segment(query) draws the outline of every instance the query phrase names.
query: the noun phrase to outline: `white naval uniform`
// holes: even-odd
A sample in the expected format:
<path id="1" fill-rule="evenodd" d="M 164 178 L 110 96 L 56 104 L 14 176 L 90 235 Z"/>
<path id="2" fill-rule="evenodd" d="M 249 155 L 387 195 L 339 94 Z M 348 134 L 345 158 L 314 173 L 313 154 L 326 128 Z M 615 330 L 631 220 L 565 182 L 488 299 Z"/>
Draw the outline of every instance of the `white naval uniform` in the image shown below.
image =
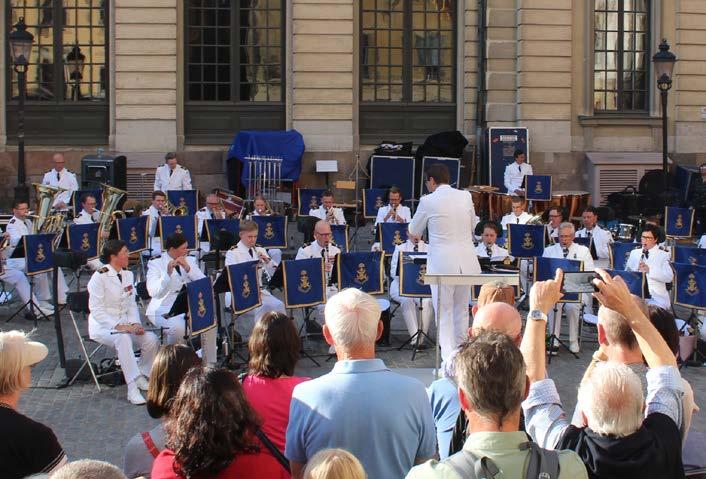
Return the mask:
<path id="1" fill-rule="evenodd" d="M 208 207 L 203 207 L 196 212 L 196 217 L 198 221 L 197 226 L 198 236 L 200 240 L 202 232 L 206 225 L 206 220 L 211 219 L 217 219 L 214 213 L 209 210 Z M 210 245 L 208 241 L 205 240 L 201 241 L 201 239 L 199 243 L 201 249 L 204 253 L 210 251 Z"/>
<path id="2" fill-rule="evenodd" d="M 160 255 L 162 251 L 161 244 L 161 237 L 155 237 L 160 215 L 159 211 L 152 204 L 151 206 L 142 212 L 142 216 L 148 215 L 150 216 L 148 230 L 148 245 L 150 247 L 142 252 L 142 256 L 156 256 Z"/>
<path id="3" fill-rule="evenodd" d="M 639 264 L 642 259 L 649 266 L 649 271 L 646 275 L 647 282 L 651 298 L 647 300 L 648 304 L 653 304 L 668 310 L 672 307 L 669 293 L 666 288 L 666 284 L 673 281 L 673 271 L 670 265 L 670 254 L 656 246 L 648 250 L 648 256 L 643 259 L 643 248 L 637 248 L 631 252 L 626 264 L 626 271 L 639 271 Z"/>
<path id="4" fill-rule="evenodd" d="M 173 268 L 171 277 L 168 273 L 168 264 L 173 259 L 167 252 L 152 259 L 148 263 L 146 286 L 151 298 L 146 313 L 152 323 L 159 327 L 167 328 L 166 335 L 169 344 L 184 344 L 185 327 L 185 314 L 180 314 L 170 318 L 165 318 L 161 315 L 169 312 L 180 291 L 185 284 L 205 277 L 204 273 L 199 268 L 195 258 L 189 256 L 185 257 L 190 267 L 190 271 L 186 272 L 183 268 Z M 215 327 L 201 334 L 201 340 L 204 363 L 215 363 L 217 353 L 216 340 L 217 332 Z"/>
<path id="5" fill-rule="evenodd" d="M 101 214 L 99 210 L 94 210 L 93 214 L 88 214 L 83 208 L 77 217 L 73 219 L 74 224 L 86 224 L 95 223 L 99 222 Z M 97 258 L 88 261 L 87 265 L 92 271 L 96 271 L 104 266 L 102 262 Z M 100 235 L 100 229 L 98 234 Z"/>
<path id="6" fill-rule="evenodd" d="M 475 227 L 475 213 L 471 195 L 468 191 L 455 189 L 445 183 L 438 186 L 434 192 L 421 197 L 415 214 L 408 228 L 412 235 L 419 236 L 428 228 L 429 245 L 427 272 L 431 274 L 481 274 L 480 266 L 476 256 L 472 238 Z M 470 285 L 452 286 L 439 286 L 431 285 L 432 299 L 435 309 L 438 303 L 440 311 L 436 311 L 438 336 L 442 359 L 446 360 L 457 347 L 467 339 L 467 332 L 469 325 L 469 305 L 471 289 Z"/>
<path id="7" fill-rule="evenodd" d="M 1 281 L 10 285 L 16 290 L 23 304 L 28 302 L 30 298 L 30 285 L 26 275 L 21 271 L 17 269 L 11 268 L 4 266 L 0 277 L 0 281 Z M 32 295 L 32 299 L 35 305 L 40 305 L 35 295 Z"/>
<path id="8" fill-rule="evenodd" d="M 376 227 L 378 223 L 391 222 L 399 222 L 392 215 L 386 222 L 384 219 L 393 207 L 389 204 L 381 207 L 378 210 L 374 225 Z M 397 208 L 396 214 L 404 220 L 400 223 L 410 223 L 412 216 L 410 208 L 406 206 L 400 204 Z"/>
<path id="9" fill-rule="evenodd" d="M 528 212 L 523 211 L 521 215 L 517 216 L 512 212 L 507 214 L 502 217 L 501 222 L 501 226 L 503 230 L 507 231 L 508 227 L 508 224 L 520 224 L 524 225 L 533 217 Z"/>
<path id="10" fill-rule="evenodd" d="M 702 235 L 699 241 L 698 246 L 700 248 L 706 248 L 706 234 L 705 234 L 703 235 Z"/>
<path id="11" fill-rule="evenodd" d="M 420 300 L 410 297 L 404 297 L 400 296 L 400 278 L 397 274 L 399 259 L 401 252 L 413 252 L 415 245 L 410 239 L 405 242 L 396 246 L 392 256 L 390 274 L 392 278 L 389 291 L 390 298 L 398 302 L 402 311 L 402 315 L 410 336 L 412 336 L 417 333 L 419 327 L 417 310 Z M 428 333 L 434 314 L 432 302 L 430 298 L 425 298 L 420 301 L 422 301 L 421 328 L 424 333 Z M 419 252 L 428 252 L 428 246 L 425 242 L 419 241 L 417 245 Z"/>
<path id="12" fill-rule="evenodd" d="M 331 224 L 345 225 L 346 221 L 342 209 L 337 207 L 332 207 L 335 223 Z M 321 220 L 327 220 L 326 210 L 322 204 L 319 208 L 309 210 L 309 216 L 313 216 L 318 218 Z"/>
<path id="13" fill-rule="evenodd" d="M 274 311 L 286 314 L 286 309 L 283 302 L 277 298 L 268 290 L 262 287 L 260 274 L 258 268 L 258 286 L 261 290 L 261 305 L 243 316 L 253 315 L 256 323 L 265 314 L 269 312 Z M 267 256 L 265 249 L 260 247 L 247 248 L 241 240 L 226 253 L 225 260 L 225 266 L 233 265 L 251 261 L 260 260 L 261 255 Z M 270 277 L 274 274 L 276 267 L 271 259 L 268 263 L 260 263 Z M 230 295 L 227 295 L 226 300 L 230 305 Z M 252 251 L 252 256 L 249 252 Z"/>
<path id="14" fill-rule="evenodd" d="M 126 382 L 130 383 L 134 381 L 141 375 L 149 377 L 153 361 L 160 347 L 158 338 L 151 332 L 146 332 L 142 335 L 126 334 L 110 334 L 119 325 L 126 325 L 135 324 L 142 325 L 136 301 L 136 292 L 133 275 L 131 271 L 124 269 L 120 271 L 120 278 L 116 269 L 108 265 L 94 272 L 87 286 L 90 313 L 88 320 L 89 337 L 93 340 L 116 349 L 118 357 Z M 141 353 L 139 365 L 133 351 L 133 342 L 140 347 Z"/>
<path id="15" fill-rule="evenodd" d="M 546 235 L 549 239 L 549 244 L 557 243 L 559 239 L 559 226 L 553 227 L 550 222 L 549 224 L 546 224 Z"/>
<path id="16" fill-rule="evenodd" d="M 523 163 L 519 165 L 514 161 L 506 166 L 504 173 L 504 185 L 508 193 L 513 194 L 517 190 L 522 188 L 522 185 L 524 176 L 533 174 L 532 166 L 527 163 Z"/>
<path id="17" fill-rule="evenodd" d="M 486 257 L 490 257 L 491 261 L 501 261 L 510 255 L 509 254 L 507 249 L 501 247 L 494 243 L 489 247 L 484 243 L 482 242 L 477 245 L 475 249 L 477 257 Z M 490 249 L 490 256 L 488 254 L 488 247 Z"/>
<path id="18" fill-rule="evenodd" d="M 310 244 L 300 247 L 295 258 L 297 260 L 304 259 L 319 258 L 326 256 L 329 261 L 325 263 L 325 267 L 327 274 L 327 278 L 329 278 L 333 267 L 333 262 L 336 256 L 342 252 L 337 246 L 329 244 L 328 249 L 328 253 L 321 253 L 325 250 L 316 240 Z M 328 299 L 338 292 L 337 286 L 326 284 L 326 294 Z M 320 316 L 323 324 L 323 313 L 325 305 L 321 304 L 314 307 Z"/>
<path id="19" fill-rule="evenodd" d="M 277 266 L 281 263 L 282 259 L 282 253 L 281 249 L 273 248 L 267 249 L 267 254 L 271 259 L 275 266 Z M 271 216 L 269 215 L 261 215 L 256 211 L 252 211 L 250 215 L 251 217 L 258 216 Z M 285 230 L 285 235 L 287 233 Z"/>
<path id="20" fill-rule="evenodd" d="M 560 337 L 562 312 L 566 312 L 566 315 L 569 322 L 569 337 L 572 348 L 578 347 L 578 337 L 579 315 L 580 307 L 583 297 L 579 303 L 557 303 L 556 308 L 558 320 L 555 320 L 553 309 L 548 313 L 548 330 L 558 337 Z M 583 261 L 583 271 L 594 271 L 594 265 L 592 257 L 588 248 L 582 245 L 572 243 L 568 249 L 568 253 L 565 258 L 561 245 L 558 242 L 544 249 L 543 257 L 550 258 L 563 258 L 571 260 Z"/>
<path id="21" fill-rule="evenodd" d="M 7 224 L 6 232 L 10 234 L 10 246 L 5 250 L 6 266 L 9 269 L 15 269 L 22 272 L 26 272 L 26 260 L 24 257 L 20 258 L 11 258 L 11 256 L 23 236 L 30 234 L 33 224 L 31 220 L 27 219 L 23 221 L 14 216 Z M 35 284 L 37 288 L 36 293 L 38 298 L 43 301 L 51 302 L 50 272 L 35 275 Z M 66 296 L 68 288 L 61 267 L 58 270 L 58 304 L 65 304 L 66 300 Z"/>
<path id="22" fill-rule="evenodd" d="M 51 185 L 49 186 L 58 187 L 67 190 L 56 195 L 52 206 L 56 207 L 58 203 L 62 202 L 67 205 L 70 203 L 73 192 L 78 190 L 78 183 L 75 174 L 64 167 L 60 172 L 52 169 L 45 173 L 42 180 L 42 184 Z"/>
<path id="23" fill-rule="evenodd" d="M 192 190 L 191 176 L 188 170 L 177 164 L 174 170 L 171 170 L 166 163 L 156 168 L 154 187 L 154 191 L 161 191 L 167 194 L 167 191 L 184 190 Z"/>
<path id="24" fill-rule="evenodd" d="M 594 260 L 595 267 L 606 269 L 610 269 L 610 246 L 613 242 L 613 238 L 611 233 L 597 225 L 589 232 L 585 227 L 576 232 L 576 237 L 584 238 L 588 238 L 590 234 L 598 259 Z"/>

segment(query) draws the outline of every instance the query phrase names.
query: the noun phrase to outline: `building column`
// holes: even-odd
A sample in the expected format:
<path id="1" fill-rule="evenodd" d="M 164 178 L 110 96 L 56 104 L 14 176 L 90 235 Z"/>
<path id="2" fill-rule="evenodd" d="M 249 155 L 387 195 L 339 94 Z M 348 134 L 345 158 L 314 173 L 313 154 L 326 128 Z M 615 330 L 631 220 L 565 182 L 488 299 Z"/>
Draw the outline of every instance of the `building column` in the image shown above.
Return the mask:
<path id="1" fill-rule="evenodd" d="M 487 92 L 486 115 L 488 126 L 515 126 L 517 118 L 516 110 L 517 70 L 516 62 L 517 48 L 517 25 L 516 0 L 489 0 L 487 12 L 486 77 Z"/>
<path id="2" fill-rule="evenodd" d="M 464 136 L 471 141 L 475 140 L 477 98 L 478 76 L 478 21 L 478 2 L 474 0 L 466 0 L 462 17 L 459 23 L 458 35 L 460 39 L 459 43 L 461 51 L 459 57 L 459 82 L 463 93 L 462 102 L 458 105 L 461 122 L 458 128 Z"/>
<path id="3" fill-rule="evenodd" d="M 4 73 L 0 75 L 0 151 L 4 151 L 7 142 L 6 131 L 6 114 L 7 110 L 5 107 L 7 99 L 6 98 L 6 75 L 5 73 L 9 64 L 5 62 L 9 61 L 6 57 L 6 48 L 0 48 L 0 67 Z M 6 8 L 0 8 L 0 38 L 5 39 L 6 37 L 5 29 L 6 21 Z"/>

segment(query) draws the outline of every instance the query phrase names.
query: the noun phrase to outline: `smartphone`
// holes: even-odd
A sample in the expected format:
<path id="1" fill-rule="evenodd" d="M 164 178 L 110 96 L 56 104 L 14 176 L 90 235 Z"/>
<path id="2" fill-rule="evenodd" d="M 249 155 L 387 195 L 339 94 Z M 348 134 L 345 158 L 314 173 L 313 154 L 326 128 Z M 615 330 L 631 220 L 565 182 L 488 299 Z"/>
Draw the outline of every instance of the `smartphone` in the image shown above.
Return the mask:
<path id="1" fill-rule="evenodd" d="M 564 272 L 561 288 L 561 293 L 592 293 L 598 290 L 593 283 L 593 279 L 599 277 L 593 270 L 588 272 Z"/>

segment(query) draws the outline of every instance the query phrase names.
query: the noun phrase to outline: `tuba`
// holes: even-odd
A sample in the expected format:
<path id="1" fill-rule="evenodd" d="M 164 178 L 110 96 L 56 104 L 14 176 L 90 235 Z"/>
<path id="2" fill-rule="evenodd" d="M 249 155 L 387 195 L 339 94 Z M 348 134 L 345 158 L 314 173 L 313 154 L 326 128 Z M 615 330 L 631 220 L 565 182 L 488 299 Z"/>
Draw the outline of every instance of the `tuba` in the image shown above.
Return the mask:
<path id="1" fill-rule="evenodd" d="M 65 189 L 44 184 L 32 183 L 37 201 L 37 215 L 28 215 L 35 219 L 33 225 L 32 234 L 45 233 L 56 233 L 60 232 L 64 225 L 64 216 L 60 213 L 50 214 L 55 196 L 65 191 Z"/>
<path id="2" fill-rule="evenodd" d="M 124 212 L 117 210 L 118 205 L 121 200 L 127 193 L 127 192 L 107 184 L 102 184 L 103 193 L 102 194 L 102 208 L 100 214 L 98 241 L 97 242 L 97 251 L 101 254 L 103 244 L 105 240 L 102 236 L 102 231 L 108 231 L 112 228 L 113 222 L 121 216 L 124 217 Z"/>

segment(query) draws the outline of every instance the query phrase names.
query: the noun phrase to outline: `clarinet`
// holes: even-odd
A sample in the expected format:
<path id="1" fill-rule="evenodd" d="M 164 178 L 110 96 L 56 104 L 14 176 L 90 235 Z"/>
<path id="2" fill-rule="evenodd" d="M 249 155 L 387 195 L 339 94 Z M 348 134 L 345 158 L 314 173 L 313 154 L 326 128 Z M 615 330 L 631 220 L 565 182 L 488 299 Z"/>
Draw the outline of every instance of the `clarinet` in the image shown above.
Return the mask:
<path id="1" fill-rule="evenodd" d="M 331 282 L 331 272 L 330 272 L 328 267 L 329 255 L 329 247 L 328 242 L 322 251 L 324 260 L 324 264 L 326 277 L 326 286 L 330 286 Z"/>

